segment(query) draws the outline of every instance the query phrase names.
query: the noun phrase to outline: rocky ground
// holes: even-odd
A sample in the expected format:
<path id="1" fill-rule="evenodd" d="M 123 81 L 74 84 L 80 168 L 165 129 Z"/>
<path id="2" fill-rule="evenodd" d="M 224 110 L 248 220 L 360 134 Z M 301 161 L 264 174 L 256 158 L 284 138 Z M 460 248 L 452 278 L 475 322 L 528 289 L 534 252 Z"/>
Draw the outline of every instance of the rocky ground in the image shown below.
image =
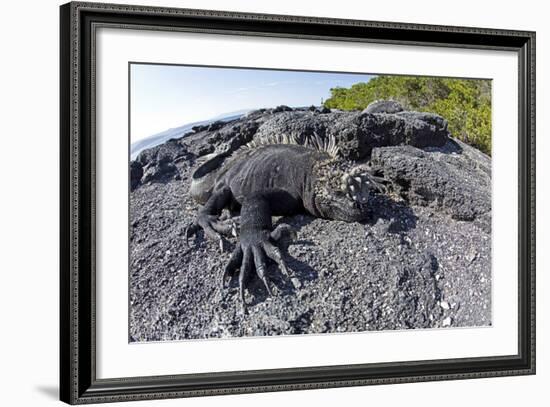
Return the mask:
<path id="1" fill-rule="evenodd" d="M 130 337 L 132 341 L 151 341 L 207 338 L 419 328 L 483 326 L 491 324 L 491 203 L 490 158 L 474 149 L 449 137 L 444 120 L 435 116 L 420 116 L 407 112 L 378 113 L 374 110 L 363 112 L 341 112 L 322 109 L 296 109 L 280 108 L 256 111 L 238 120 L 194 128 L 192 133 L 141 153 L 131 165 L 130 230 Z M 187 195 L 193 170 L 214 153 L 229 154 L 250 140 L 280 132 L 302 137 L 313 134 L 338 136 L 343 158 L 369 162 L 378 172 L 391 181 L 390 194 L 377 196 L 372 202 L 368 219 L 361 223 L 350 223 L 314 218 L 305 214 L 274 220 L 294 225 L 298 238 L 285 244 L 287 262 L 294 275 L 294 283 L 285 278 L 274 263 L 266 271 L 277 292 L 269 297 L 260 281 L 253 277 L 247 289 L 248 315 L 242 314 L 237 294 L 237 282 L 233 281 L 229 290 L 220 290 L 219 278 L 237 239 L 232 237 L 223 253 L 200 232 L 193 246 L 185 246 L 185 226 L 194 219 L 199 206 Z"/>

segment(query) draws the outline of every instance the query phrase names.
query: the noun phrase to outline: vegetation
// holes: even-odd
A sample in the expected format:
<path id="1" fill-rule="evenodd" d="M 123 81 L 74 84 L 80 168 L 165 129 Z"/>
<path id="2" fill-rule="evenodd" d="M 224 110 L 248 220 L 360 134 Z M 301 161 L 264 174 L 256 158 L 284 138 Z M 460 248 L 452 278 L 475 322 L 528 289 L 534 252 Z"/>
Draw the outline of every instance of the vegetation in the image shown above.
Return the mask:
<path id="1" fill-rule="evenodd" d="M 337 87 L 331 89 L 331 97 L 324 102 L 324 107 L 346 110 L 361 110 L 367 107 L 371 102 L 382 99 L 399 101 L 407 110 L 426 111 L 437 113 L 448 120 L 449 130 L 453 136 L 467 143 L 476 147 L 487 154 L 491 155 L 491 82 L 487 80 L 474 80 L 439 78 L 396 76 L 379 76 L 372 79 L 367 83 L 357 83 L 348 88 Z"/>

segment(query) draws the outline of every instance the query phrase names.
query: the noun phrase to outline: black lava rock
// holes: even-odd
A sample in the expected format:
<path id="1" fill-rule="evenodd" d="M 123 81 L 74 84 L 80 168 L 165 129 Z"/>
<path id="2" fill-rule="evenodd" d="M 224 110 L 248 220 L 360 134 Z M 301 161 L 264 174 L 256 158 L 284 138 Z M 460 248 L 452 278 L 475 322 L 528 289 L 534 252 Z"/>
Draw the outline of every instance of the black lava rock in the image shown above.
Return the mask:
<path id="1" fill-rule="evenodd" d="M 387 113 L 391 114 L 400 112 L 404 110 L 403 106 L 399 103 L 395 101 L 388 100 L 383 100 L 379 101 L 376 101 L 369 104 L 361 113 Z"/>
<path id="2" fill-rule="evenodd" d="M 434 114 L 402 111 L 392 103 L 372 105 L 364 112 L 282 107 L 257 110 L 231 122 L 198 127 L 184 137 L 144 151 L 130 165 L 131 192 L 130 219 L 130 337 L 132 341 L 149 341 L 250 336 L 491 325 L 491 159 L 477 150 L 453 139 L 443 118 Z M 198 206 L 190 197 L 188 191 L 193 171 L 214 155 L 227 156 L 252 139 L 287 133 L 301 140 L 314 134 L 320 137 L 334 136 L 338 142 L 341 157 L 369 164 L 373 172 L 387 180 L 388 193 L 371 198 L 369 218 L 360 224 L 314 218 L 303 214 L 272 220 L 291 224 L 297 231 L 297 239 L 287 243 L 284 252 L 292 277 L 286 278 L 274 263 L 269 262 L 266 272 L 277 294 L 269 297 L 260 281 L 252 275 L 246 294 L 250 306 L 248 315 L 241 315 L 235 280 L 229 290 L 220 290 L 219 279 L 237 238 L 230 238 L 223 253 L 200 232 L 192 246 L 185 245 L 185 227 L 195 219 Z"/>

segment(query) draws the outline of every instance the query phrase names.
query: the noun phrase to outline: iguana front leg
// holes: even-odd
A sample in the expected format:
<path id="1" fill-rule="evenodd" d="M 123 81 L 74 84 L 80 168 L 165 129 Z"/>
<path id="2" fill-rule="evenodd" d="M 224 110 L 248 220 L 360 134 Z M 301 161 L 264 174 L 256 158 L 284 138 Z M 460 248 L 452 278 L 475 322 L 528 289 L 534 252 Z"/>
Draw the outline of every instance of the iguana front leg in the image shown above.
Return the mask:
<path id="1" fill-rule="evenodd" d="M 268 197 L 260 196 L 255 196 L 245 200 L 242 204 L 241 211 L 241 220 L 240 239 L 222 275 L 222 289 L 225 288 L 225 281 L 227 277 L 232 275 L 238 270 L 240 300 L 246 310 L 246 304 L 244 294 L 246 282 L 253 268 L 269 294 L 272 294 L 266 274 L 266 256 L 275 261 L 284 275 L 289 277 L 289 272 L 280 250 L 276 245 L 283 235 L 295 233 L 289 225 L 279 225 L 274 231 L 272 226 L 271 211 Z"/>
<path id="2" fill-rule="evenodd" d="M 224 186 L 214 191 L 204 206 L 198 212 L 196 220 L 186 228 L 185 234 L 187 243 L 189 238 L 202 228 L 207 237 L 215 241 L 219 241 L 220 250 L 223 251 L 223 239 L 221 234 L 227 234 L 231 233 L 236 237 L 236 225 L 231 219 L 224 221 L 220 221 L 219 217 L 223 209 L 228 206 L 232 198 L 232 194 L 229 187 Z"/>

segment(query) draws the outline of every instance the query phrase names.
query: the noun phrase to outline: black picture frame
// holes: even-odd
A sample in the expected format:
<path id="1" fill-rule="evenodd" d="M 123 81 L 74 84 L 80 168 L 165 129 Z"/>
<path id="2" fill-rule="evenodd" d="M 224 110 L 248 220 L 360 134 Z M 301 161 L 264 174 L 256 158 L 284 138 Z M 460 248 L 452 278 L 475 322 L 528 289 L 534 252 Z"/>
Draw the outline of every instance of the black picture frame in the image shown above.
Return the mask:
<path id="1" fill-rule="evenodd" d="M 238 13 L 231 12 L 72 2 L 60 7 L 60 236 L 60 397 L 63 402 L 74 404 L 304 389 L 517 375 L 535 374 L 535 32 L 305 17 Z M 507 356 L 347 365 L 179 375 L 104 379 L 96 379 L 95 304 L 96 293 L 95 280 L 95 103 L 94 92 L 95 80 L 93 39 L 96 27 L 109 25 L 133 29 L 176 30 L 196 32 L 342 41 L 354 41 L 423 46 L 433 46 L 516 51 L 519 58 L 519 162 L 518 175 L 519 183 L 518 274 L 519 348 L 517 354 Z"/>

